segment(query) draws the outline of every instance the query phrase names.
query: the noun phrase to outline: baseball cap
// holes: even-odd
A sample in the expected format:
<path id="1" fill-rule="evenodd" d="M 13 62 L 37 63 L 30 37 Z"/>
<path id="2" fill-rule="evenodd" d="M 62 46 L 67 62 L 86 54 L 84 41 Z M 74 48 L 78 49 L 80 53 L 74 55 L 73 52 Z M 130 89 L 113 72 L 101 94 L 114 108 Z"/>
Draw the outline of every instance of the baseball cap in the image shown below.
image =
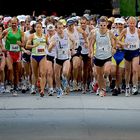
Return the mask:
<path id="1" fill-rule="evenodd" d="M 125 20 L 123 18 L 119 18 L 116 23 L 118 23 L 125 24 Z"/>
<path id="2" fill-rule="evenodd" d="M 30 26 L 33 26 L 31 25 L 36 24 L 36 22 L 37 21 L 33 20 L 30 22 Z"/>
<path id="3" fill-rule="evenodd" d="M 75 21 L 71 18 L 69 19 L 67 19 L 67 26 L 69 26 L 75 23 Z"/>
<path id="4" fill-rule="evenodd" d="M 47 24 L 47 30 L 55 30 L 55 26 L 53 24 L 49 24 L 48 26 Z"/>
<path id="5" fill-rule="evenodd" d="M 25 22 L 26 18 L 26 16 L 24 15 L 21 15 L 17 16 L 17 17 L 20 23 L 21 22 Z"/>
<path id="6" fill-rule="evenodd" d="M 114 21 L 115 24 L 118 22 L 119 18 L 115 18 Z"/>
<path id="7" fill-rule="evenodd" d="M 90 20 L 90 15 L 88 14 L 84 14 L 83 17 L 84 17 L 88 20 Z"/>

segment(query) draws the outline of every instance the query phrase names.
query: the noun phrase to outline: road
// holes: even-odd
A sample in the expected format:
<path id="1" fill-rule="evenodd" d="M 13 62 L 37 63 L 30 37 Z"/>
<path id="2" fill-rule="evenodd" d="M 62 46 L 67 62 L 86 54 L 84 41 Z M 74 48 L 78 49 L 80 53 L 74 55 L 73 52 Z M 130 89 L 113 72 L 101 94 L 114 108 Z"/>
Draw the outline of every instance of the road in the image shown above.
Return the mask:
<path id="1" fill-rule="evenodd" d="M 11 94 L 4 95 L 0 95 L 0 140 L 140 140 L 140 95 L 127 97 L 120 95 L 116 97 L 112 97 L 109 93 L 106 97 L 100 97 L 93 94 L 89 94 L 83 95 L 80 93 L 72 93 L 66 97 L 66 95 L 59 99 L 54 96 L 51 97 L 47 96 L 43 98 L 39 97 L 39 95 L 32 96 L 28 94 L 21 94 L 17 97 L 12 97 Z"/>

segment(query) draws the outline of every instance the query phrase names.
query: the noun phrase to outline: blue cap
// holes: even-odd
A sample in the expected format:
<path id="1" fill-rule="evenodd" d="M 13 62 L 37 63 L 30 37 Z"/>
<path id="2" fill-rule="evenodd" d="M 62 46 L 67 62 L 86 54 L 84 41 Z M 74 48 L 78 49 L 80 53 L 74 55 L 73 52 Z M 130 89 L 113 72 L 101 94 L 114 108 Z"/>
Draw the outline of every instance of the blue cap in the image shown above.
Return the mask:
<path id="1" fill-rule="evenodd" d="M 69 26 L 75 23 L 75 21 L 71 19 L 68 19 L 67 22 L 68 27 Z"/>

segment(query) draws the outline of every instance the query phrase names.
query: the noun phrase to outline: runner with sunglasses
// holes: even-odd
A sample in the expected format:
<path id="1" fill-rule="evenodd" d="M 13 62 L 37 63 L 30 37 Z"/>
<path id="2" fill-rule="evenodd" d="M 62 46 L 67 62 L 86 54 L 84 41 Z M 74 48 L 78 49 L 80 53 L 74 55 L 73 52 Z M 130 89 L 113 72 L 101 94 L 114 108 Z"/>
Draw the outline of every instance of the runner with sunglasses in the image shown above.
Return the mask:
<path id="1" fill-rule="evenodd" d="M 97 75 L 97 80 L 99 87 L 99 95 L 102 97 L 106 95 L 106 88 L 105 77 L 109 75 L 110 74 L 111 66 L 112 50 L 114 50 L 116 41 L 116 38 L 110 30 L 108 30 L 107 25 L 108 21 L 107 17 L 103 16 L 101 16 L 99 22 L 99 29 L 96 29 L 92 34 L 90 37 L 89 44 L 90 52 L 93 56 L 94 55 L 94 51 L 93 47 L 96 41 L 96 50 L 94 60 L 95 67 Z"/>

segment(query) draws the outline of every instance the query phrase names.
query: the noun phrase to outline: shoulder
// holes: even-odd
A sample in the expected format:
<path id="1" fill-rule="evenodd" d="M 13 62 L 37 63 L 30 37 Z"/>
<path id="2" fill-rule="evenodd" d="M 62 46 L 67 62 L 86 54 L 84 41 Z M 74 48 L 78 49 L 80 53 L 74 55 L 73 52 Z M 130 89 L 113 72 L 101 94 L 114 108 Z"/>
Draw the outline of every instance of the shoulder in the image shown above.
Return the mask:
<path id="1" fill-rule="evenodd" d="M 32 34 L 30 34 L 28 39 L 31 40 L 33 40 L 34 36 L 35 36 L 34 33 Z"/>

